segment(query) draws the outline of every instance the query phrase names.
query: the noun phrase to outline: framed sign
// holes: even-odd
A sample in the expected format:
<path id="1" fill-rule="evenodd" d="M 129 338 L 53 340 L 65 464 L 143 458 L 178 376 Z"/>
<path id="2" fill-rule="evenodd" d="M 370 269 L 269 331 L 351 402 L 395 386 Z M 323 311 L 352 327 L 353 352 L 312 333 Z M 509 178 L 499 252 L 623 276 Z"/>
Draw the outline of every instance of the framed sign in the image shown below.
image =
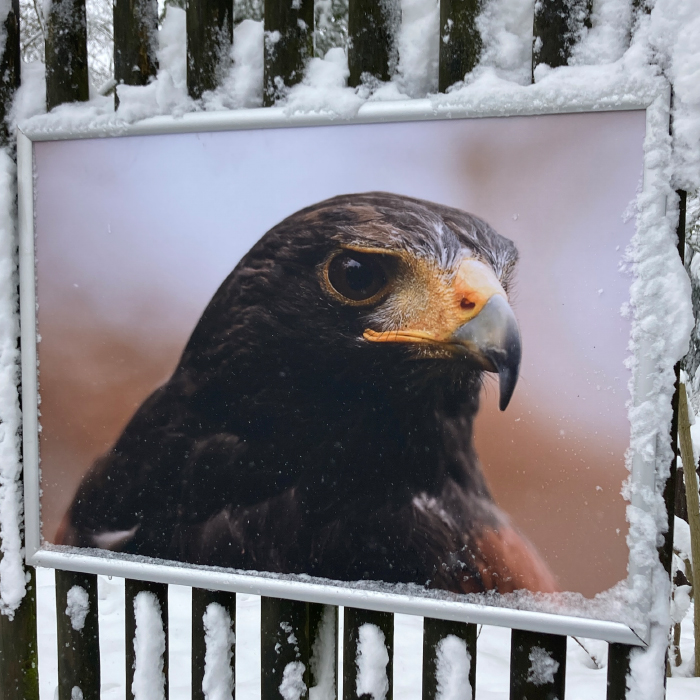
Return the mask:
<path id="1" fill-rule="evenodd" d="M 648 98 L 608 110 L 578 106 L 563 114 L 540 114 L 530 105 L 505 118 L 473 110 L 438 111 L 428 102 L 365 104 L 355 121 L 338 123 L 325 116 L 288 116 L 278 109 L 168 118 L 77 133 L 24 129 L 19 135 L 24 440 L 28 562 L 38 565 L 599 638 L 626 643 L 644 642 L 644 604 L 630 601 L 631 580 L 649 575 L 630 555 L 627 503 L 620 492 L 632 469 L 631 485 L 655 484 L 656 462 L 630 452 L 630 409 L 653 389 L 642 344 L 628 362 L 634 322 L 628 309 L 633 275 L 623 263 L 636 231 L 629 209 L 646 186 L 644 144 L 660 121 Z"/>

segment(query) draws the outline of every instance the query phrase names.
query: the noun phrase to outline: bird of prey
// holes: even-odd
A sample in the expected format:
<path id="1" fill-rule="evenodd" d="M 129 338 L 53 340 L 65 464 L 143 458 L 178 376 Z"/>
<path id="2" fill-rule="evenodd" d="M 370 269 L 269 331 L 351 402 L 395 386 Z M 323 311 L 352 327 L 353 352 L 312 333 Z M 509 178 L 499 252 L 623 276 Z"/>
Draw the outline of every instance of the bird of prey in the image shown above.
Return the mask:
<path id="1" fill-rule="evenodd" d="M 59 543 L 244 570 L 301 574 L 343 581 L 365 580 L 412 584 L 462 593 L 556 590 L 553 576 L 533 548 L 493 502 L 475 451 L 472 432 L 485 372 L 498 374 L 501 410 L 506 409 L 517 382 L 521 353 L 520 331 L 507 297 L 518 255 L 515 245 L 474 215 L 439 204 L 384 192 L 337 196 L 301 210 L 276 225 L 257 242 L 218 289 L 195 328 L 172 377 L 143 403 L 109 452 L 96 461 L 84 477 L 60 530 Z"/>

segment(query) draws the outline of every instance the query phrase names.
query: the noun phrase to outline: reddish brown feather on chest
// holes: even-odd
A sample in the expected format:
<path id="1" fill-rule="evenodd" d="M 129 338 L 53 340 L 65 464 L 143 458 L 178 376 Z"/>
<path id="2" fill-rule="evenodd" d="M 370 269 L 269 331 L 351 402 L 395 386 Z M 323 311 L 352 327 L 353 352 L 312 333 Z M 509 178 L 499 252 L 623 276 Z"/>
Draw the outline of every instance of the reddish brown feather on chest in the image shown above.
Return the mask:
<path id="1" fill-rule="evenodd" d="M 474 562 L 480 574 L 483 589 L 500 593 L 506 593 L 523 589 L 535 592 L 556 592 L 558 588 L 553 575 L 529 542 L 512 528 L 504 527 L 495 530 L 489 529 L 484 531 L 475 539 Z M 468 593 L 479 592 L 475 581 L 470 578 L 463 582 L 463 592 Z"/>

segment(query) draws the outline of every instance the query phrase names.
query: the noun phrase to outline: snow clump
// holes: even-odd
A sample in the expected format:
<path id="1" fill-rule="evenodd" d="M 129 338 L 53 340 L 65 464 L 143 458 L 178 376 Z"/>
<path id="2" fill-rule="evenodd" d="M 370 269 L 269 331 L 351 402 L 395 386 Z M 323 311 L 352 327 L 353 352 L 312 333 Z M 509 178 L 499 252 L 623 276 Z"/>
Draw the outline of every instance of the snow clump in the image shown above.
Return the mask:
<path id="1" fill-rule="evenodd" d="M 410 97 L 419 98 L 438 91 L 439 40 L 439 3 L 434 0 L 401 0 L 402 21 L 398 36 L 399 55 L 398 74 L 397 79 L 404 93 Z"/>
<path id="2" fill-rule="evenodd" d="M 560 665 L 546 650 L 540 647 L 533 647 L 529 654 L 530 666 L 526 680 L 534 685 L 539 686 L 552 683 Z"/>
<path id="3" fill-rule="evenodd" d="M 284 669 L 282 682 L 279 687 L 279 691 L 284 700 L 299 700 L 306 694 L 307 688 L 304 679 L 305 666 L 301 661 L 296 661 L 287 664 Z"/>
<path id="4" fill-rule="evenodd" d="M 472 700 L 472 691 L 469 676 L 471 665 L 471 657 L 467 649 L 466 642 L 455 635 L 448 635 L 440 641 L 437 647 L 436 669 L 437 693 L 436 700 Z"/>
<path id="5" fill-rule="evenodd" d="M 70 619 L 72 628 L 77 631 L 82 631 L 89 611 L 89 597 L 87 591 L 79 585 L 75 585 L 67 592 L 67 605 L 65 613 Z"/>
<path id="6" fill-rule="evenodd" d="M 205 665 L 202 686 L 205 700 L 233 700 L 234 680 L 231 663 L 235 641 L 231 618 L 227 610 L 221 605 L 217 603 L 210 603 L 205 610 L 203 617 L 203 624 L 205 636 Z"/>
<path id="7" fill-rule="evenodd" d="M 165 700 L 165 683 L 164 668 L 165 636 L 159 603 L 154 593 L 147 591 L 140 591 L 134 599 L 134 612 L 136 624 L 134 643 L 134 671 L 132 689 L 134 700 Z"/>
<path id="8" fill-rule="evenodd" d="M 358 640 L 356 662 L 357 667 L 356 692 L 358 697 L 366 694 L 371 696 L 372 700 L 385 700 L 389 689 L 389 683 L 386 669 L 389 662 L 389 656 L 385 644 L 385 636 L 378 626 L 366 622 L 358 630 Z"/>

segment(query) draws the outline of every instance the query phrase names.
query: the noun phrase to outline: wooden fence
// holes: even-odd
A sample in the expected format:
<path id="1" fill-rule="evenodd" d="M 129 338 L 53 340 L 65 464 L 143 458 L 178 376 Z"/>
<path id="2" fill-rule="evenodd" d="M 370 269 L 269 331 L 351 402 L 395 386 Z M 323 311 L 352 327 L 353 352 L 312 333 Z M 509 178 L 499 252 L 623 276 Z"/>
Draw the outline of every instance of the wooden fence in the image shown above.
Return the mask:
<path id="1" fill-rule="evenodd" d="M 306 666 L 306 687 L 314 685 L 308 660 L 325 606 L 263 597 L 261 609 L 261 688 L 263 700 L 280 699 L 279 687 L 286 664 L 299 660 Z M 67 615 L 58 614 L 58 700 L 71 700 L 73 687 L 80 687 L 84 700 L 97 700 L 100 694 L 97 582 L 95 575 L 56 571 L 57 611 L 66 610 L 68 591 L 77 584 L 87 591 L 91 606 L 83 629 L 74 630 Z M 88 63 L 85 0 L 53 0 L 47 17 L 46 64 L 46 101 L 48 110 L 62 103 L 88 100 Z M 287 88 L 302 80 L 306 62 L 313 54 L 314 0 L 264 0 L 264 30 L 280 32 L 279 42 L 265 48 L 263 97 L 265 106 L 274 105 Z M 400 10 L 399 0 L 349 0 L 348 34 L 349 86 L 359 86 L 365 79 L 390 80 L 396 53 L 395 19 Z M 226 56 L 233 39 L 233 0 L 190 0 L 187 9 L 187 81 L 189 94 L 196 99 L 216 86 L 220 58 Z M 33 700 L 39 697 L 35 573 L 29 568 L 28 592 L 12 621 L 0 614 L 0 700 Z M 512 629 L 510 693 L 511 700 L 565 699 L 566 637 Z M 156 44 L 158 21 L 156 0 L 114 0 L 114 74 L 118 84 L 145 85 L 157 72 Z M 440 0 L 439 90 L 443 92 L 475 68 L 482 46 L 476 20 L 485 0 Z M 532 65 L 565 66 L 581 27 L 589 24 L 590 4 L 588 0 L 538 0 L 533 20 L 534 34 Z M 344 659 L 343 700 L 356 699 L 355 660 L 359 628 L 365 623 L 375 623 L 384 633 L 390 658 L 387 678 L 392 679 L 393 615 L 345 607 L 344 612 Z M 465 641 L 472 660 L 471 679 L 474 692 L 477 637 L 475 625 L 425 619 L 423 651 L 423 699 L 432 700 L 437 694 L 435 674 L 437 645 L 446 635 L 456 635 Z M 5 118 L 20 82 L 19 1 L 13 0 L 4 28 L 6 43 L 0 61 L 0 112 L 3 144 L 13 144 Z M 202 699 L 205 645 L 202 616 L 210 602 L 221 603 L 235 621 L 235 594 L 193 589 L 192 698 Z M 152 591 L 160 602 L 167 639 L 167 585 L 130 580 L 126 581 L 126 698 L 132 698 L 135 622 L 133 601 L 140 591 Z M 607 699 L 624 699 L 630 647 L 611 643 L 608 650 Z M 538 686 L 527 679 L 532 647 L 544 648 L 560 664 L 551 681 Z M 294 646 L 279 637 L 281 620 L 290 623 L 297 641 Z M 672 531 L 660 553 L 670 574 Z M 670 514 L 673 510 L 675 464 L 666 491 Z"/>

